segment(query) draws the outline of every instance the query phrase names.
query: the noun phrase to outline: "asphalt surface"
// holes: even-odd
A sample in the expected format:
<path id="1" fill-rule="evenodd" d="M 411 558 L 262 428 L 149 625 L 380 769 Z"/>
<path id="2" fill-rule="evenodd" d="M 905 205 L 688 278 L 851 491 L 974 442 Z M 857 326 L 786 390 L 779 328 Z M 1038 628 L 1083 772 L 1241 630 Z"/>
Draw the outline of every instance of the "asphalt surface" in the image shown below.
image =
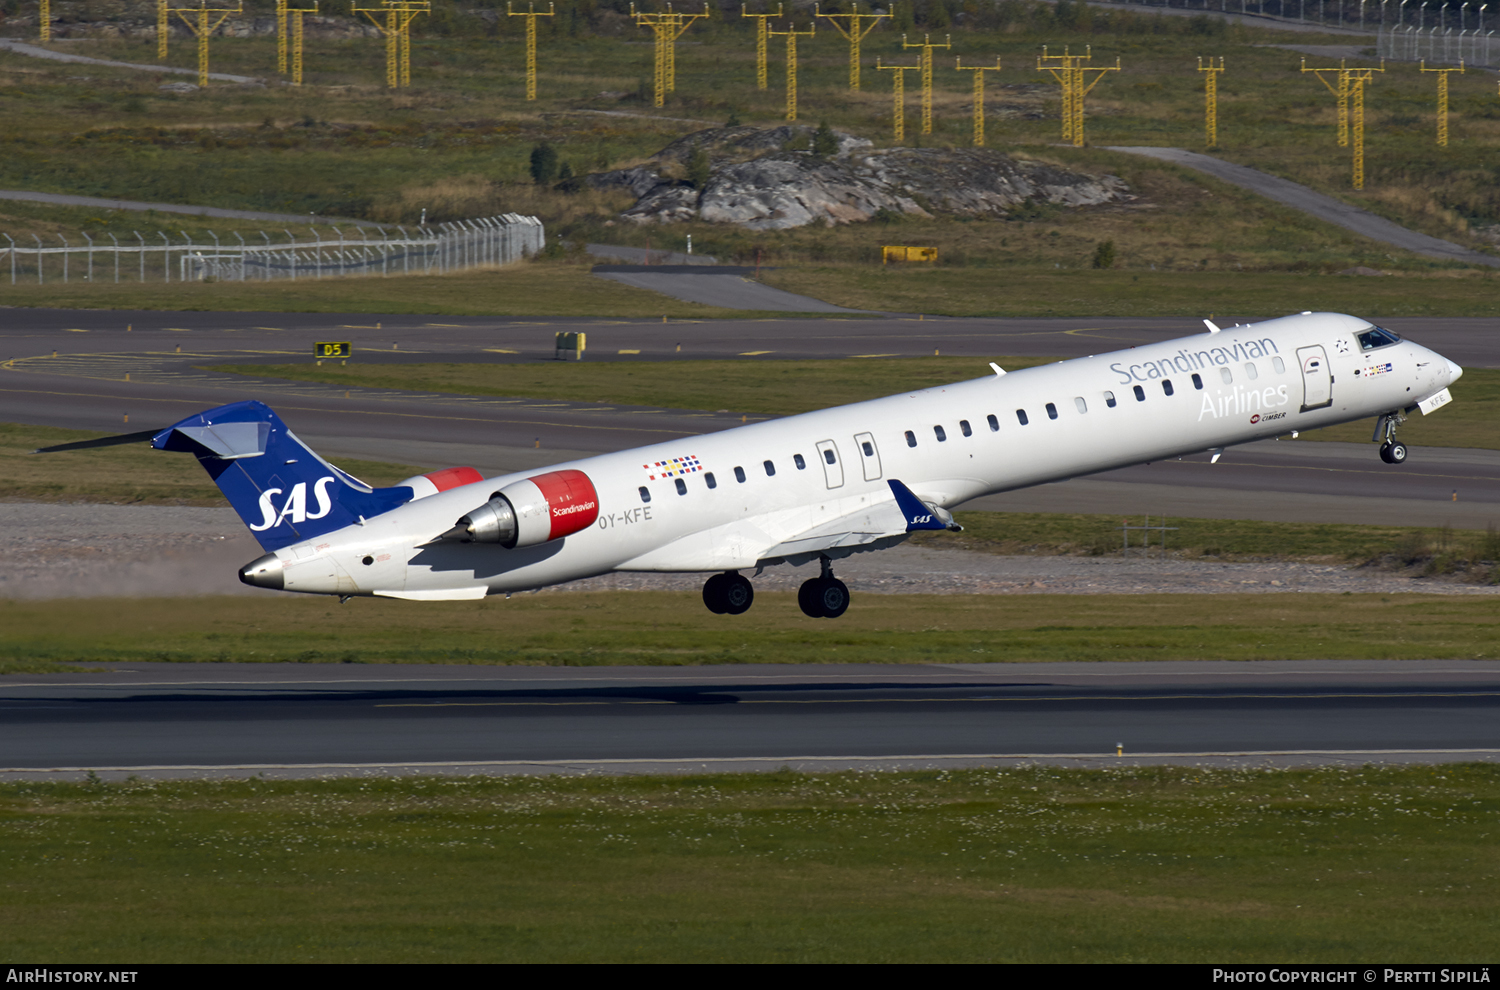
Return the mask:
<path id="1" fill-rule="evenodd" d="M 0 765 L 6 770 L 180 774 L 219 770 L 297 773 L 382 769 L 536 772 L 550 767 L 613 772 L 835 766 L 981 765 L 1010 759 L 1118 764 L 1120 751 L 1134 759 L 1241 763 L 1500 759 L 1500 662 L 1357 662 L 774 666 L 687 668 L 518 668 L 244 664 L 105 664 L 85 674 L 20 675 L 0 680 Z"/>
<path id="2" fill-rule="evenodd" d="M 720 269 L 704 265 L 691 264 L 677 267 L 673 270 L 660 266 L 599 265 L 593 268 L 592 275 L 634 287 L 656 292 L 685 301 L 738 310 L 800 313 L 856 314 L 864 311 L 849 309 L 765 285 L 749 277 L 749 271 Z"/>
<path id="3" fill-rule="evenodd" d="M 1403 227 L 1369 212 L 1347 204 L 1286 179 L 1207 155 L 1175 148 L 1118 146 L 1105 149 L 1168 161 L 1205 173 L 1371 239 L 1429 257 L 1500 268 L 1500 257 L 1484 254 Z"/>
<path id="4" fill-rule="evenodd" d="M 14 39 L 0 39 L 0 50 L 39 59 L 112 68 L 122 68 L 151 73 L 184 75 L 197 77 L 199 72 L 195 69 L 170 67 L 157 64 L 142 64 L 100 59 L 56 51 L 27 44 Z M 211 80 L 240 83 L 263 83 L 262 78 L 212 72 L 208 74 Z"/>
<path id="5" fill-rule="evenodd" d="M 1081 356 L 1191 334 L 1202 328 L 1193 320 L 776 319 L 699 322 L 480 319 L 342 314 L 190 313 L 0 310 L 0 420 L 125 433 L 166 425 L 200 409 L 252 396 L 265 400 L 326 455 L 392 461 L 429 468 L 468 463 L 489 473 L 528 469 L 572 458 L 721 430 L 756 419 L 729 411 L 664 409 L 581 402 L 473 397 L 384 389 L 350 389 L 226 375 L 194 369 L 208 364 L 307 361 L 317 340 L 351 340 L 359 363 L 454 361 L 532 362 L 553 357 L 553 333 L 564 328 L 588 333 L 587 361 L 803 358 L 944 355 L 973 356 L 976 375 L 988 373 L 985 361 L 996 355 Z M 970 508 L 1427 525 L 1482 529 L 1500 518 L 1500 452 L 1415 450 L 1405 466 L 1381 464 L 1371 445 L 1270 441 L 1233 449 L 1214 466 L 1200 455 L 977 500 Z M 1470 367 L 1500 365 L 1500 321 L 1476 319 L 1395 319 L 1389 326 Z"/>

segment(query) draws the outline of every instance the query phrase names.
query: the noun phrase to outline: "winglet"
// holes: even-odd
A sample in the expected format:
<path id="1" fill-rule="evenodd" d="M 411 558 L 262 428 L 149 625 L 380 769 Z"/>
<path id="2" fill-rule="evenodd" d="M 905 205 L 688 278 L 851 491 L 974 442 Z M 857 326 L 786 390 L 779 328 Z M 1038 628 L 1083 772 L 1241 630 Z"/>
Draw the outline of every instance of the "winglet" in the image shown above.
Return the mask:
<path id="1" fill-rule="evenodd" d="M 1221 332 L 1221 328 L 1208 319 L 1204 319 L 1203 322 L 1211 334 L 1216 334 Z"/>
<path id="2" fill-rule="evenodd" d="M 990 362 L 989 366 L 994 372 L 997 377 L 1005 376 L 1006 372 L 995 362 Z"/>
<path id="3" fill-rule="evenodd" d="M 906 531 L 958 529 L 950 514 L 940 508 L 924 503 L 899 480 L 888 479 L 888 483 L 906 522 Z"/>

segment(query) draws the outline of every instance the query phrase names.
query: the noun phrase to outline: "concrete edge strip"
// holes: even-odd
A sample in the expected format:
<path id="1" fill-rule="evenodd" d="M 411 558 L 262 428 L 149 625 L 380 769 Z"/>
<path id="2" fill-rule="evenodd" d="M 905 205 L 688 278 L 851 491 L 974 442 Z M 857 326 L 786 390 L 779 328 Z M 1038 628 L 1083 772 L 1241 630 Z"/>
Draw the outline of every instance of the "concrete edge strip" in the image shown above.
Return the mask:
<path id="1" fill-rule="evenodd" d="M 1303 750 L 1133 753 L 1124 757 L 1106 753 L 1049 753 L 803 756 L 686 757 L 668 758 L 617 758 L 558 760 L 509 760 L 277 764 L 102 766 L 0 768 L 0 773 L 173 772 L 353 770 L 373 770 L 523 766 L 556 767 L 646 765 L 674 766 L 753 763 L 770 764 L 849 762 L 927 762 L 969 760 L 1112 760 L 1227 758 L 1417 756 L 1437 756 L 1476 755 L 1500 757 L 1500 748 L 1470 748 L 1407 749 Z"/>

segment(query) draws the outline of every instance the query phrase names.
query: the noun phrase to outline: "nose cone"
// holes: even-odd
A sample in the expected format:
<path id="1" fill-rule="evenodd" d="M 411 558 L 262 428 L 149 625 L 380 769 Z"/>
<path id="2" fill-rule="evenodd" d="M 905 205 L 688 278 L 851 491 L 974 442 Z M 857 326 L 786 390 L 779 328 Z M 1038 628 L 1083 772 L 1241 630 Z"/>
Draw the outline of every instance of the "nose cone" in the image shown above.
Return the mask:
<path id="1" fill-rule="evenodd" d="M 1455 363 L 1450 360 L 1445 359 L 1449 373 L 1448 384 L 1451 384 L 1459 379 L 1463 374 L 1463 369 Z"/>
<path id="2" fill-rule="evenodd" d="M 282 561 L 274 554 L 267 554 L 243 566 L 239 572 L 239 578 L 245 584 L 268 589 L 279 590 L 284 589 L 284 573 Z"/>

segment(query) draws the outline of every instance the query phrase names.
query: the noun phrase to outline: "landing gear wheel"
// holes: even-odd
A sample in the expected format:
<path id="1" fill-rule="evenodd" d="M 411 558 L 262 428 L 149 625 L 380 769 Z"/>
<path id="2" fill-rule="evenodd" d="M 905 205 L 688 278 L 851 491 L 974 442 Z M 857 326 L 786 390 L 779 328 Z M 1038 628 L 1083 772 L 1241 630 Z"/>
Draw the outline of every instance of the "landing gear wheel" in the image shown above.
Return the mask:
<path id="1" fill-rule="evenodd" d="M 1389 446 L 1388 463 L 1395 464 L 1402 464 L 1407 458 L 1407 448 L 1399 442 L 1395 442 Z"/>
<path id="2" fill-rule="evenodd" d="M 1387 443 L 1383 443 L 1380 447 L 1378 452 L 1381 460 L 1386 463 L 1392 463 L 1390 451 L 1391 449 L 1391 444 Z"/>
<path id="3" fill-rule="evenodd" d="M 847 610 L 850 600 L 850 594 L 846 585 L 834 577 L 820 577 L 807 580 L 799 589 L 798 598 L 799 606 L 806 616 L 817 618 L 837 618 Z"/>
<path id="4" fill-rule="evenodd" d="M 725 598 L 725 586 L 728 576 L 724 574 L 715 574 L 705 582 L 702 592 L 704 602 L 709 611 L 715 614 L 725 614 L 728 610 Z"/>
<path id="5" fill-rule="evenodd" d="M 750 608 L 753 603 L 754 594 L 753 587 L 748 579 L 737 573 L 729 573 L 719 576 L 724 579 L 722 599 L 727 613 L 734 615 L 742 614 Z"/>

